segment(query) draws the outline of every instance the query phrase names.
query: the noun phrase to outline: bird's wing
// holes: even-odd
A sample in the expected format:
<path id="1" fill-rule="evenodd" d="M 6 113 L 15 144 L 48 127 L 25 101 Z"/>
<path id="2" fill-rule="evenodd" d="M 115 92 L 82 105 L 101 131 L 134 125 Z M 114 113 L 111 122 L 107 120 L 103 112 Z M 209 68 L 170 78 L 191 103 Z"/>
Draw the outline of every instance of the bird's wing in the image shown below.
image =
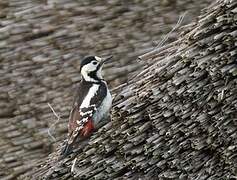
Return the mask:
<path id="1" fill-rule="evenodd" d="M 68 153 L 70 153 L 72 150 L 73 145 L 76 140 L 77 140 L 78 136 L 87 136 L 94 130 L 93 117 L 93 116 L 97 110 L 97 109 L 101 104 L 107 92 L 107 88 L 105 84 L 103 82 L 99 87 L 97 91 L 97 95 L 92 98 L 91 98 L 90 102 L 87 107 L 81 107 L 81 105 L 90 88 L 91 88 L 91 85 L 85 85 L 80 84 L 78 88 L 78 92 L 77 92 L 73 106 L 70 114 L 68 128 L 68 132 L 69 132 L 68 136 L 68 140 L 62 150 L 62 154 L 64 158 Z M 83 87 L 83 92 L 82 90 Z"/>
<path id="2" fill-rule="evenodd" d="M 69 121 L 69 125 L 68 129 L 69 135 L 69 144 L 73 142 L 77 137 L 78 135 L 85 136 L 92 130 L 94 129 L 93 123 L 93 119 L 92 118 L 95 113 L 97 110 L 97 109 L 101 104 L 106 94 L 103 93 L 107 93 L 105 84 L 100 84 L 98 89 L 97 92 L 96 96 L 92 97 L 88 105 L 89 106 L 84 107 L 86 106 L 81 107 L 82 102 L 79 98 L 78 100 L 79 101 L 75 103 L 70 114 Z"/>

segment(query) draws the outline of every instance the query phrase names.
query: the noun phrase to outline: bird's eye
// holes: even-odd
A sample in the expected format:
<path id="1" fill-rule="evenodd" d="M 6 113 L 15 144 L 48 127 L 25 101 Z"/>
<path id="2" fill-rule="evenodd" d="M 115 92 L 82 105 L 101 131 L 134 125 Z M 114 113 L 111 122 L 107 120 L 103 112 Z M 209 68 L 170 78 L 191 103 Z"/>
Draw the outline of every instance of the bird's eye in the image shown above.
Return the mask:
<path id="1" fill-rule="evenodd" d="M 93 61 L 92 64 L 95 65 L 98 63 L 95 61 Z"/>

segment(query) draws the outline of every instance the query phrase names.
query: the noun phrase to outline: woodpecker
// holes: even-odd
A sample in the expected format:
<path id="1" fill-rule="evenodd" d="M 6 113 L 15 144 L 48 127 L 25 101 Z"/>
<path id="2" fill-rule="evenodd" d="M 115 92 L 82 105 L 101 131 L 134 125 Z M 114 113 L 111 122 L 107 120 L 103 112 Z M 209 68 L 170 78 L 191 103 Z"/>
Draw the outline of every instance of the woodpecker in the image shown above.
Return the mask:
<path id="1" fill-rule="evenodd" d="M 109 115 L 112 104 L 112 97 L 108 88 L 106 81 L 102 77 L 102 68 L 104 63 L 110 60 L 112 56 L 105 58 L 101 58 L 97 56 L 89 56 L 82 60 L 80 67 L 80 71 L 82 79 L 78 87 L 69 118 L 68 129 L 68 138 L 66 143 L 62 151 L 62 155 L 65 157 L 71 152 L 75 144 L 77 144 L 78 140 L 82 140 L 87 138 L 97 129 L 106 123 Z"/>

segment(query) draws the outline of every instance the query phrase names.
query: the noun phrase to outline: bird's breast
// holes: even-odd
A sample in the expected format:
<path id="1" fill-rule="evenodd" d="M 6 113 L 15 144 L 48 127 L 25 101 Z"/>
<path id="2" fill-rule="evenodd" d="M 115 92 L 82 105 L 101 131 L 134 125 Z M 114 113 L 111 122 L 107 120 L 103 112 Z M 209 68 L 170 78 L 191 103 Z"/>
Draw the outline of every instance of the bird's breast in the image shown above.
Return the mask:
<path id="1" fill-rule="evenodd" d="M 107 91 L 107 95 L 106 96 L 99 107 L 98 108 L 93 118 L 95 126 L 98 124 L 99 124 L 100 121 L 108 117 L 109 115 L 110 110 L 112 105 L 112 97 L 109 91 Z"/>

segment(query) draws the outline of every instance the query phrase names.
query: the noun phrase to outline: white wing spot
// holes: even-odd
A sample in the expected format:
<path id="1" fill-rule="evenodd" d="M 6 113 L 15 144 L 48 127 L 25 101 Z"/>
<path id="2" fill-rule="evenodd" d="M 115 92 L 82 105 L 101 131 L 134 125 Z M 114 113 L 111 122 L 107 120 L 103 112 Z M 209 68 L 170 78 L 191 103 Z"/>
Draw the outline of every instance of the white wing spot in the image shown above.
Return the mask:
<path id="1" fill-rule="evenodd" d="M 83 113 L 84 112 L 80 112 L 81 117 L 82 116 L 92 114 L 93 111 L 92 110 L 88 111 Z"/>
<path id="2" fill-rule="evenodd" d="M 89 120 L 86 118 L 85 118 L 81 120 L 83 121 L 81 122 L 85 123 Z"/>
<path id="3" fill-rule="evenodd" d="M 82 126 L 78 126 L 76 129 L 76 131 L 80 131 L 83 127 Z"/>

